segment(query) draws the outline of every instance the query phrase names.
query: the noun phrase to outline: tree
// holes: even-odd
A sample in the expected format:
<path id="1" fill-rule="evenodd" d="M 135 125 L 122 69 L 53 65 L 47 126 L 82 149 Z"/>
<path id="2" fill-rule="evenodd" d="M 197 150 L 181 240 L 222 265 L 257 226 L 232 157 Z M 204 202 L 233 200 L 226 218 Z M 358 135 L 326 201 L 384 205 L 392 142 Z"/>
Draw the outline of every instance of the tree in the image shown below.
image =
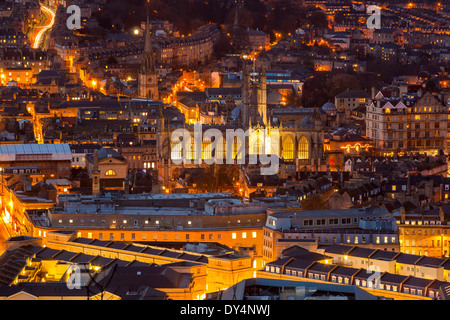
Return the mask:
<path id="1" fill-rule="evenodd" d="M 109 56 L 106 62 L 107 65 L 115 65 L 119 62 L 117 60 L 114 56 L 110 56 L 110 58 Z"/>

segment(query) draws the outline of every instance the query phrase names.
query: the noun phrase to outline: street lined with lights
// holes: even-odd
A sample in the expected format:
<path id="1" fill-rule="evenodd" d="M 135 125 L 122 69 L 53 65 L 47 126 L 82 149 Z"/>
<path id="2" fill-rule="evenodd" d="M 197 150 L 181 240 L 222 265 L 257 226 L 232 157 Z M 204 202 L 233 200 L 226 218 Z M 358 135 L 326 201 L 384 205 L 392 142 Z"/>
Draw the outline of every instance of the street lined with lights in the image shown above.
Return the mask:
<path id="1" fill-rule="evenodd" d="M 32 46 L 32 47 L 36 49 L 39 48 L 40 43 L 42 39 L 42 37 L 45 33 L 47 31 L 53 27 L 55 20 L 55 12 L 49 8 L 41 4 L 41 8 L 42 12 L 46 15 L 46 24 L 42 26 L 37 27 L 31 38 Z"/>

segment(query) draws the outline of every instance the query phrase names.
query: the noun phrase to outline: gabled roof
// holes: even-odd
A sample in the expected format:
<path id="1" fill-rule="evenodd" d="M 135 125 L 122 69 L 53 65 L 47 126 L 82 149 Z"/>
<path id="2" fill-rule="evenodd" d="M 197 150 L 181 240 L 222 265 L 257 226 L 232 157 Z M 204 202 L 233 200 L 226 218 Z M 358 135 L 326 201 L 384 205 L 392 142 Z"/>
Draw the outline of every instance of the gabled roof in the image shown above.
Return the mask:
<path id="1" fill-rule="evenodd" d="M 308 270 L 308 272 L 314 272 L 327 273 L 334 269 L 337 266 L 335 265 L 321 263 L 315 262 Z"/>
<path id="2" fill-rule="evenodd" d="M 355 246 L 342 245 L 338 244 L 334 244 L 324 249 L 325 254 L 330 254 L 328 253 L 335 254 L 348 254 L 354 247 Z"/>
<path id="3" fill-rule="evenodd" d="M 380 279 L 380 282 L 384 284 L 395 284 L 399 285 L 408 278 L 408 276 L 395 274 L 390 273 L 386 273 L 382 275 Z"/>
<path id="4" fill-rule="evenodd" d="M 404 253 L 400 253 L 400 254 L 396 259 L 397 263 L 408 264 L 414 265 L 418 260 L 422 258 L 422 256 L 409 254 Z"/>
<path id="5" fill-rule="evenodd" d="M 399 252 L 395 252 L 383 250 L 376 250 L 370 258 L 370 259 L 387 260 L 395 260 L 395 256 L 396 258 L 399 254 Z"/>
<path id="6" fill-rule="evenodd" d="M 340 276 L 352 276 L 356 274 L 356 273 L 360 271 L 360 269 L 348 267 L 342 266 L 337 266 L 332 272 L 331 270 L 331 275 Z"/>
<path id="7" fill-rule="evenodd" d="M 295 259 L 294 259 L 288 263 L 285 267 L 286 269 L 305 270 L 315 262 L 309 260 Z"/>
<path id="8" fill-rule="evenodd" d="M 419 278 L 411 276 L 403 283 L 403 286 L 407 286 L 425 289 L 425 288 L 434 281 L 430 279 L 420 278 Z"/>
<path id="9" fill-rule="evenodd" d="M 361 247 L 356 247 L 348 253 L 348 255 L 354 257 L 369 258 L 376 250 L 377 249 L 373 249 Z"/>

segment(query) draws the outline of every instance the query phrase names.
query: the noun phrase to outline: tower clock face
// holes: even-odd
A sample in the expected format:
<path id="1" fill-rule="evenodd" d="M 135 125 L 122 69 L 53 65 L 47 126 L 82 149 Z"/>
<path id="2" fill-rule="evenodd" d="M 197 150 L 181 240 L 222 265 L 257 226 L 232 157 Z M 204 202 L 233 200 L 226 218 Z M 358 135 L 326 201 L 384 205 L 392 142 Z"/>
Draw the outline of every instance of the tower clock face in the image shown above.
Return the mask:
<path id="1" fill-rule="evenodd" d="M 152 83 L 152 78 L 148 78 L 148 83 Z"/>

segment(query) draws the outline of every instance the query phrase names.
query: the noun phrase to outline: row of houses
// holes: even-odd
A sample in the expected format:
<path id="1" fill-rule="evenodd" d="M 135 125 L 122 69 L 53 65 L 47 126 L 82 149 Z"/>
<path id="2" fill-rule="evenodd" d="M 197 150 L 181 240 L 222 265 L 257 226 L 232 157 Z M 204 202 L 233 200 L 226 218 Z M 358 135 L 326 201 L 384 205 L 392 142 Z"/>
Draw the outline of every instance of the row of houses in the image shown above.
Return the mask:
<path id="1" fill-rule="evenodd" d="M 450 268 L 450 259 L 446 258 L 442 258 L 430 257 L 422 255 L 409 254 L 401 252 L 396 252 L 373 249 L 356 246 L 335 244 L 323 249 L 323 254 L 331 257 L 333 263 L 335 263 L 357 268 L 367 268 L 373 265 L 377 266 L 380 272 L 386 272 L 406 276 L 411 276 L 423 278 L 431 280 L 436 279 L 442 281 L 448 281 Z"/>
<path id="2" fill-rule="evenodd" d="M 295 277 L 305 278 L 311 281 L 323 281 L 355 286 L 382 291 L 377 291 L 377 295 L 385 295 L 389 297 L 400 297 L 411 299 L 411 295 L 417 296 L 417 298 L 438 299 L 443 299 L 442 288 L 448 286 L 448 282 L 437 279 L 429 279 L 410 275 L 398 274 L 384 271 L 374 264 L 366 265 L 365 268 L 341 264 L 346 261 L 335 260 L 332 255 L 325 251 L 325 255 L 319 256 L 304 255 L 294 256 L 287 256 L 266 264 L 263 273 L 277 274 L 282 278 L 290 278 Z M 391 252 L 380 250 L 374 250 L 380 255 L 384 252 L 391 255 Z"/>

